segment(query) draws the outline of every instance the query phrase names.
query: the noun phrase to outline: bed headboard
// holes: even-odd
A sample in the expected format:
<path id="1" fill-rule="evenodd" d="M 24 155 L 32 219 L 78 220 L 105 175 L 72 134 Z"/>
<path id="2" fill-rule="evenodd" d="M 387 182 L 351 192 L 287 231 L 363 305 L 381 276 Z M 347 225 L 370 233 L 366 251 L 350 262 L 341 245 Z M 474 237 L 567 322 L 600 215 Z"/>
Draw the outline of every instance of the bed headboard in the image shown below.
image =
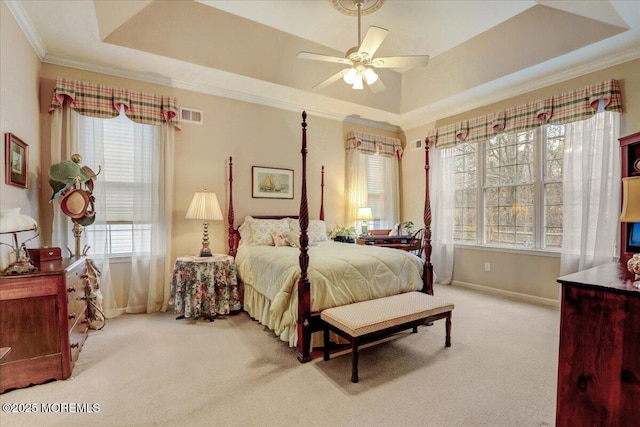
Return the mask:
<path id="1" fill-rule="evenodd" d="M 228 214 L 227 218 L 228 222 L 228 254 L 235 257 L 240 240 L 240 235 L 237 227 L 234 226 L 235 218 L 233 203 L 233 160 L 231 155 L 229 158 L 229 199 Z M 321 166 L 321 198 L 319 219 L 324 221 L 324 165 Z M 299 218 L 299 214 L 294 214 L 292 215 L 250 215 L 254 218 L 259 219 L 268 219 Z"/>

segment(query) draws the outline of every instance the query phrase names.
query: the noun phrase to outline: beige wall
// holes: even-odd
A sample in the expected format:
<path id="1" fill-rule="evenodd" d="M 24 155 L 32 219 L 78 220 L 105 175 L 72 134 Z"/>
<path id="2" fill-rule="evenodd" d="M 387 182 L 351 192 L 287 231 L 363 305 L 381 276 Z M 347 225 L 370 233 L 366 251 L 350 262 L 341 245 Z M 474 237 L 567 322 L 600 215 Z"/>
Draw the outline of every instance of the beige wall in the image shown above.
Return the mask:
<path id="1" fill-rule="evenodd" d="M 0 51 L 2 55 L 0 63 L 0 130 L 3 140 L 1 149 L 2 157 L 0 164 L 0 210 L 20 207 L 22 213 L 28 215 L 41 222 L 39 198 L 40 150 L 40 138 L 38 108 L 38 96 L 40 61 L 4 2 L 0 2 Z M 28 189 L 5 184 L 5 160 L 4 135 L 7 131 L 13 133 L 28 144 L 29 151 L 28 166 L 29 164 Z M 0 245 L 0 269 L 4 269 L 8 262 L 7 246 Z M 7 236 L 3 236 L 2 241 L 9 244 L 12 240 Z M 39 245 L 39 239 L 30 242 L 28 246 Z"/>
<path id="2" fill-rule="evenodd" d="M 193 192 L 206 188 L 217 193 L 225 212 L 227 208 L 228 156 L 234 157 L 234 201 L 236 224 L 247 214 L 268 214 L 297 213 L 300 201 L 300 113 L 172 88 L 168 85 L 154 84 L 47 64 L 41 64 L 3 1 L 0 7 L 2 21 L 1 102 L 0 129 L 4 132 L 14 132 L 30 145 L 30 189 L 24 190 L 1 183 L 0 208 L 19 207 L 39 220 L 43 229 L 42 244 L 50 244 L 52 208 L 47 202 L 50 196 L 46 173 L 50 164 L 50 120 L 47 110 L 56 77 L 60 76 L 177 97 L 180 105 L 203 110 L 204 125 L 186 124 L 176 135 L 173 244 L 172 257 L 198 252 L 201 243 L 202 225 L 195 221 L 183 219 Z M 317 217 L 319 209 L 320 167 L 325 164 L 325 214 L 328 226 L 345 223 L 344 186 L 344 139 L 347 132 L 354 129 L 400 137 L 404 141 L 422 139 L 429 129 L 467 117 L 472 117 L 610 78 L 618 79 L 622 85 L 624 108 L 621 135 L 631 134 L 640 128 L 640 59 L 554 85 L 459 115 L 397 133 L 312 116 L 308 117 L 308 193 L 311 216 Z M 502 291 L 522 293 L 536 298 L 557 300 L 558 288 L 555 280 L 559 271 L 559 258 L 461 247 L 456 249 L 454 281 L 489 287 Z M 424 151 L 405 151 L 402 163 L 402 219 L 420 223 L 423 215 L 424 180 Z M 255 165 L 295 169 L 295 198 L 291 200 L 252 199 L 251 194 L 251 168 Z M 212 251 L 226 252 L 226 221 L 209 224 Z M 115 271 L 113 277 L 127 278 L 127 273 Z M 492 264 L 491 272 L 483 272 L 486 261 Z M 4 175 L 4 160 L 0 170 Z"/>
<path id="3" fill-rule="evenodd" d="M 546 255 L 529 251 L 518 252 L 512 251 L 488 250 L 466 247 L 456 247 L 453 277 L 454 283 L 476 285 L 486 287 L 507 295 L 512 292 L 527 295 L 542 302 L 558 301 L 559 289 L 556 279 L 559 275 L 560 258 L 556 255 Z M 635 60 L 592 73 L 506 100 L 440 120 L 434 123 L 405 131 L 406 140 L 423 139 L 428 130 L 464 119 L 480 116 L 512 106 L 519 105 L 559 93 L 579 88 L 601 81 L 613 78 L 620 82 L 623 99 L 623 113 L 621 119 L 621 136 L 631 134 L 640 130 L 640 66 L 640 60 Z M 402 170 L 403 192 L 403 218 L 422 218 L 424 187 L 424 151 L 405 151 Z M 491 263 L 491 272 L 485 272 L 484 268 L 485 263 Z"/>

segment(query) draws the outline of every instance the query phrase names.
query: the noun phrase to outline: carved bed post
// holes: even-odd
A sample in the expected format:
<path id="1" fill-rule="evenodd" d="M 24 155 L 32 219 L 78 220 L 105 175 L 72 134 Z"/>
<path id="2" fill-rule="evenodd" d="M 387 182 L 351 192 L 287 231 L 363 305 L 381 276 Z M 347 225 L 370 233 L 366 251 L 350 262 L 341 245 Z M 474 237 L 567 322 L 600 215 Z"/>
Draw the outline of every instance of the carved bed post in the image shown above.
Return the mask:
<path id="1" fill-rule="evenodd" d="M 319 220 L 324 221 L 324 183 L 325 169 L 324 165 L 322 165 L 321 170 L 321 194 L 320 209 Z"/>
<path id="2" fill-rule="evenodd" d="M 308 246 L 308 232 L 309 218 L 307 194 L 306 181 L 306 157 L 307 153 L 306 130 L 306 111 L 302 112 L 302 146 L 301 150 L 302 158 L 302 181 L 299 220 L 301 230 L 300 241 L 300 249 L 299 262 L 301 270 L 300 279 L 298 285 L 298 308 L 297 331 L 297 338 L 298 360 L 303 363 L 311 360 L 310 352 L 311 340 L 311 328 L 310 321 L 311 313 L 310 284 L 307 273 L 309 263 Z"/>
<path id="3" fill-rule="evenodd" d="M 425 231 L 424 246 L 423 251 L 424 255 L 423 276 L 423 287 L 422 291 L 433 296 L 433 266 L 430 259 L 432 250 L 431 241 L 431 211 L 430 202 L 429 179 L 429 172 L 430 168 L 429 161 L 429 141 L 427 137 L 425 140 L 425 185 L 426 183 L 425 194 L 424 217 Z"/>
<path id="4" fill-rule="evenodd" d="M 228 252 L 229 255 L 235 257 L 236 253 L 236 249 L 234 231 L 234 221 L 233 198 L 233 190 L 232 186 L 233 178 L 232 179 L 233 171 L 233 167 L 232 158 L 230 155 L 229 160 L 229 195 L 228 218 L 228 243 L 229 247 Z"/>

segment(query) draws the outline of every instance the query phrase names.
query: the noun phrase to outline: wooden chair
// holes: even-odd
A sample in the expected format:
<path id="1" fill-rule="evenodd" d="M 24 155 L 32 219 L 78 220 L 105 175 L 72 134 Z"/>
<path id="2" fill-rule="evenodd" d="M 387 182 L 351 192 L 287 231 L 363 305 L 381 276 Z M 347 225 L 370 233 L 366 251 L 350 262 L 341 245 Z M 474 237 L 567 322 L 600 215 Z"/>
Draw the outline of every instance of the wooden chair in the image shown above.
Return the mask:
<path id="1" fill-rule="evenodd" d="M 409 244 L 410 248 L 408 251 L 412 253 L 421 258 L 422 258 L 423 252 L 425 229 L 423 228 L 415 232 L 411 238 Z"/>

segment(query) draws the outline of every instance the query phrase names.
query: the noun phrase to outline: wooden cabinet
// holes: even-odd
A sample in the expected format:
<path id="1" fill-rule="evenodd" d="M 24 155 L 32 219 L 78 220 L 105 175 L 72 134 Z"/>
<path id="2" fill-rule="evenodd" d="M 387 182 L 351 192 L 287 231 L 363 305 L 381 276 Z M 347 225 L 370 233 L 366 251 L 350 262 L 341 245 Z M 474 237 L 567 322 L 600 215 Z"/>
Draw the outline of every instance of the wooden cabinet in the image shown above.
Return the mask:
<path id="1" fill-rule="evenodd" d="M 39 271 L 35 273 L 15 276 L 0 276 L 0 347 L 10 347 L 11 351 L 0 363 L 0 393 L 10 389 L 23 387 L 55 379 L 65 379 L 69 377 L 88 334 L 87 308 L 85 292 L 86 263 L 84 258 L 73 258 L 64 260 L 44 262 L 38 265 Z"/>
<path id="2" fill-rule="evenodd" d="M 640 417 L 640 337 L 640 290 L 633 285 L 632 276 L 621 263 L 613 262 L 559 278 L 562 288 L 560 336 L 558 371 L 556 426 L 636 426 Z"/>
<path id="3" fill-rule="evenodd" d="M 640 176 L 640 132 L 626 136 L 619 139 L 621 150 L 621 160 L 622 164 L 621 171 L 622 178 L 633 176 Z M 630 245 L 630 236 L 632 224 L 621 222 L 620 245 L 620 258 L 621 262 L 626 262 L 635 253 L 640 252 L 640 246 L 634 246 Z"/>

